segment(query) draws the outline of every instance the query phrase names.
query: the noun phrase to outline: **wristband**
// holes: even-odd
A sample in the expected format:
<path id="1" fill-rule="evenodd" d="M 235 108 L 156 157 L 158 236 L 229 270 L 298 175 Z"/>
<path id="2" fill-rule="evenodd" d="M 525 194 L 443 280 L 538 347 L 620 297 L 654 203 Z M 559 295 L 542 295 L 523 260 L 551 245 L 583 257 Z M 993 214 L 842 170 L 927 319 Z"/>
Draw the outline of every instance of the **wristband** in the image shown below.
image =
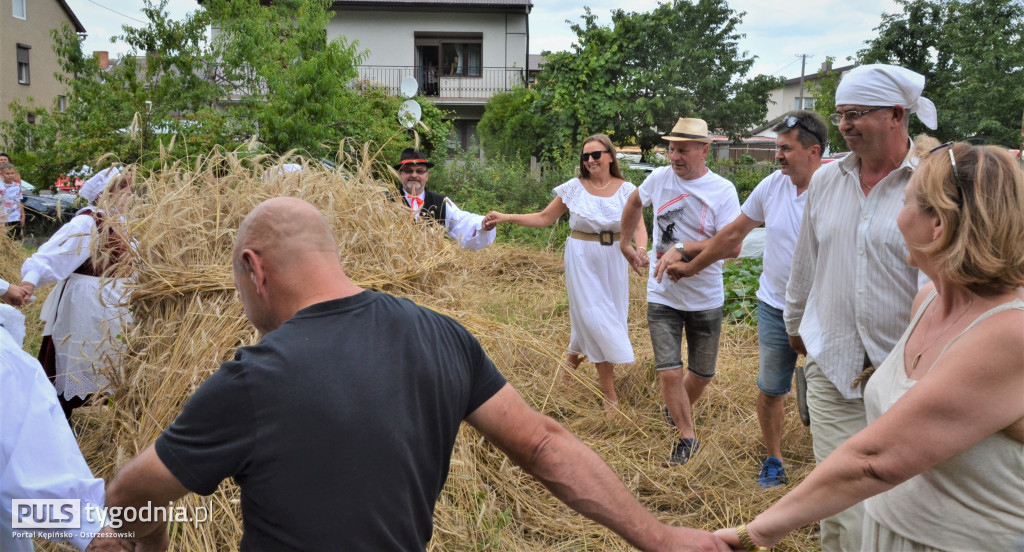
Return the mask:
<path id="1" fill-rule="evenodd" d="M 739 526 L 736 530 L 738 536 L 741 544 L 748 552 L 757 552 L 770 551 L 771 549 L 767 547 L 756 545 L 748 534 L 745 524 Z"/>

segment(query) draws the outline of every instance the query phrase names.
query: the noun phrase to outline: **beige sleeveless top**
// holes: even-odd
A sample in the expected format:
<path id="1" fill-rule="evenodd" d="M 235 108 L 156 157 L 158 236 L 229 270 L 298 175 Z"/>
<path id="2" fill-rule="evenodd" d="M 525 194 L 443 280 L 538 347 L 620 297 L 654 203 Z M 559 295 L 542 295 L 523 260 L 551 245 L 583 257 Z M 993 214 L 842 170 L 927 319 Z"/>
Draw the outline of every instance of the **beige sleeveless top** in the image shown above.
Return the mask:
<path id="1" fill-rule="evenodd" d="M 998 431 L 969 449 L 940 463 L 889 491 L 866 500 L 866 512 L 877 523 L 910 540 L 942 550 L 1017 550 L 1024 541 L 1024 444 Z M 877 419 L 908 391 L 916 382 L 907 377 L 903 360 L 906 341 L 927 306 L 936 296 L 934 291 L 927 299 L 898 343 L 867 384 L 864 400 L 868 424 Z M 1024 310 L 1024 301 L 1016 299 L 983 313 L 954 339 L 950 344 L 989 316 L 1010 309 Z M 1024 335 L 1014 346 L 1020 346 L 1024 360 Z"/>

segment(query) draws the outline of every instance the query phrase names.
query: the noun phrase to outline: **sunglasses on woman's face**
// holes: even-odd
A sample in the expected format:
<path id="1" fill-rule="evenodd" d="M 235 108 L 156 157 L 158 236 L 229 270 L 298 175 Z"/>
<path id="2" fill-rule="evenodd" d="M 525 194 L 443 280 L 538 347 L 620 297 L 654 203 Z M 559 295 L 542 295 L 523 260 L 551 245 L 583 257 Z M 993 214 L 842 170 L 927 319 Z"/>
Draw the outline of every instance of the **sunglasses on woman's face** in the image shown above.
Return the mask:
<path id="1" fill-rule="evenodd" d="M 589 159 L 596 160 L 594 161 L 601 159 L 602 153 L 606 153 L 610 154 L 612 152 L 609 150 L 597 150 L 599 151 L 589 152 L 590 153 L 585 152 L 581 154 L 581 161 L 585 162 Z"/>

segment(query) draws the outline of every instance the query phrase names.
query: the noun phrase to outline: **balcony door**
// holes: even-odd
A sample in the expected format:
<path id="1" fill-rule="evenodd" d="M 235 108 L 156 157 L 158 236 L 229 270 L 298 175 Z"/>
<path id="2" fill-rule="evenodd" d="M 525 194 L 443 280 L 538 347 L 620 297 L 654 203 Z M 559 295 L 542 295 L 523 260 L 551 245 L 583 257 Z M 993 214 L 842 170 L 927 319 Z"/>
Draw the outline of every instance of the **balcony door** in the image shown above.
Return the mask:
<path id="1" fill-rule="evenodd" d="M 453 33 L 441 35 L 426 33 L 417 33 L 415 40 L 418 67 L 425 77 L 421 82 L 426 82 L 427 72 L 431 66 L 436 67 L 438 77 L 482 77 L 482 33 Z"/>

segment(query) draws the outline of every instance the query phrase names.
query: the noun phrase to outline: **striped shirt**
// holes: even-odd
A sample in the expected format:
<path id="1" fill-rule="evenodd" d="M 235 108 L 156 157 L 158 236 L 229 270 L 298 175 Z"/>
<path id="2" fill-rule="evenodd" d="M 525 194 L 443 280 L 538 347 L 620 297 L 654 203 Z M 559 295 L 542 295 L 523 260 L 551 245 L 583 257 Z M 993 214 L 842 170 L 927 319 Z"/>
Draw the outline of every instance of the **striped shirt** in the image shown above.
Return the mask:
<path id="1" fill-rule="evenodd" d="M 908 155 L 898 168 L 885 177 L 865 196 L 860 187 L 860 157 L 854 153 L 840 161 L 824 166 L 813 174 L 807 193 L 806 206 L 794 255 L 790 279 L 787 287 L 784 317 L 789 335 L 800 335 L 809 354 L 845 399 L 861 398 L 861 390 L 850 386 L 864 368 L 866 354 L 873 366 L 879 366 L 901 337 L 910 320 L 912 303 L 919 286 L 919 271 L 907 264 L 908 250 L 897 224 L 897 215 L 904 205 L 904 190 L 919 159 Z"/>

